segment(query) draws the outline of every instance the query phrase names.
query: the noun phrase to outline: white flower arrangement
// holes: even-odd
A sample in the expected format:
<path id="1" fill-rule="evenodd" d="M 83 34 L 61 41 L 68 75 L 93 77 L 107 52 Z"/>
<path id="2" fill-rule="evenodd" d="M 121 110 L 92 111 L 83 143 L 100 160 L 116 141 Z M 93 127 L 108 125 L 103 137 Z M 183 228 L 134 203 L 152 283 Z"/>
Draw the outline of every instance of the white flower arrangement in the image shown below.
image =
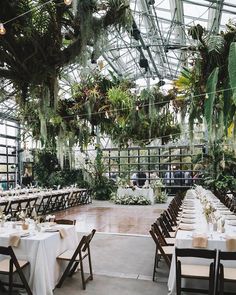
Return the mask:
<path id="1" fill-rule="evenodd" d="M 210 203 L 212 202 L 206 201 L 208 202 L 204 202 L 203 207 L 203 212 L 206 218 L 207 222 L 211 221 L 211 220 L 214 216 L 213 217 L 215 210 L 216 212 L 216 210 L 212 204 Z"/>
<path id="2" fill-rule="evenodd" d="M 155 199 L 155 203 L 165 203 L 167 199 L 168 196 L 167 196 L 166 192 L 162 191 L 162 190 L 165 186 L 162 181 L 161 179 L 157 179 L 154 181 L 152 181 L 150 185 L 153 190 Z"/>
<path id="3" fill-rule="evenodd" d="M 161 188 L 164 188 L 165 187 L 161 179 L 158 179 L 154 181 L 153 182 L 152 180 L 150 185 L 152 189 L 153 187 L 153 190 Z"/>
<path id="4" fill-rule="evenodd" d="M 168 196 L 166 192 L 164 190 L 163 192 L 159 193 L 161 194 L 155 195 L 155 203 L 165 203 L 167 200 Z"/>
<path id="5" fill-rule="evenodd" d="M 25 220 L 27 217 L 27 213 L 22 210 L 22 211 L 16 213 L 17 216 L 19 220 L 25 221 Z"/>

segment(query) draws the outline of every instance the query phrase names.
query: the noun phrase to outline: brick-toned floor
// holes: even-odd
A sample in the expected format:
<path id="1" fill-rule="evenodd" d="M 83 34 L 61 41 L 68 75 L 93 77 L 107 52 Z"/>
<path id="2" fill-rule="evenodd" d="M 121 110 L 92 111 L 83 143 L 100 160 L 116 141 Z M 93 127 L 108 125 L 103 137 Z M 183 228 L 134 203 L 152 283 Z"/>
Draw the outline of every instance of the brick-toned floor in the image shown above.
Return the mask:
<path id="1" fill-rule="evenodd" d="M 158 204 L 146 206 L 130 206 L 114 205 L 113 203 L 105 201 L 93 201 L 92 204 L 80 206 L 72 208 L 56 213 L 56 218 L 65 218 L 74 220 L 75 218 L 78 231 L 83 232 L 87 232 L 95 228 L 99 232 L 113 233 L 132 234 L 149 235 L 150 226 L 156 219 L 159 215 L 162 210 L 168 205 L 164 204 Z"/>

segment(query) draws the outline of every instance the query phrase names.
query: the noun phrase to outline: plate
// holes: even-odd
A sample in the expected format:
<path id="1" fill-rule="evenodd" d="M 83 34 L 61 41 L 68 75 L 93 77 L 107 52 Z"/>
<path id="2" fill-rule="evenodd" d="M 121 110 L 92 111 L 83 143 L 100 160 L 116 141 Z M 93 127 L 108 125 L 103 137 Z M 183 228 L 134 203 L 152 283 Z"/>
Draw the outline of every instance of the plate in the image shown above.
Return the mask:
<path id="1" fill-rule="evenodd" d="M 58 232 L 59 230 L 60 229 L 53 227 L 55 228 L 49 228 L 45 229 L 45 232 Z"/>
<path id="2" fill-rule="evenodd" d="M 184 211 L 188 210 L 192 210 L 191 211 L 195 209 L 193 208 L 195 207 L 191 206 L 186 207 L 188 206 L 184 207 L 183 208 Z"/>
<path id="3" fill-rule="evenodd" d="M 196 212 L 193 210 L 183 210 L 183 213 L 186 214 L 194 214 Z"/>
<path id="4" fill-rule="evenodd" d="M 233 215 L 234 213 L 228 210 L 224 210 L 226 211 L 221 211 L 219 212 L 223 215 Z"/>
<path id="5" fill-rule="evenodd" d="M 184 213 L 182 216 L 184 218 L 190 219 L 194 219 L 195 217 L 195 215 L 191 214 Z"/>
<path id="6" fill-rule="evenodd" d="M 28 232 L 20 234 L 20 237 L 26 237 L 30 235 L 30 234 L 31 233 Z"/>
<path id="7" fill-rule="evenodd" d="M 195 229 L 193 226 L 194 225 L 184 224 L 181 223 L 179 226 L 179 228 L 180 230 L 191 231 Z"/>
<path id="8" fill-rule="evenodd" d="M 227 220 L 236 220 L 236 216 L 234 215 L 229 215 L 224 218 Z"/>
<path id="9" fill-rule="evenodd" d="M 236 220 L 232 220 L 228 222 L 228 225 L 232 226 L 236 226 Z"/>
<path id="10" fill-rule="evenodd" d="M 192 219 L 188 219 L 182 218 L 181 221 L 181 223 L 186 224 L 193 224 L 196 222 Z"/>

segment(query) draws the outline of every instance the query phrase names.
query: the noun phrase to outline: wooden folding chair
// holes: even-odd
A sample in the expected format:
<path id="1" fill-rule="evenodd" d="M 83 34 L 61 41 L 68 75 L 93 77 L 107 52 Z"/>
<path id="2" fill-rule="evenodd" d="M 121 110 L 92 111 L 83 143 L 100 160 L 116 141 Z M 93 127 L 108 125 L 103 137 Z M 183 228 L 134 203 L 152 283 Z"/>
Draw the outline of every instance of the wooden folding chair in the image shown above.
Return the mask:
<path id="1" fill-rule="evenodd" d="M 173 245 L 175 244 L 175 238 L 170 237 L 166 237 L 160 225 L 160 219 L 159 217 L 153 225 L 152 225 L 155 232 L 158 237 L 159 241 L 160 242 L 162 246 Z"/>
<path id="2" fill-rule="evenodd" d="M 0 202 L 0 211 L 5 214 L 7 214 L 7 210 L 9 203 L 9 201 L 4 201 Z"/>
<path id="3" fill-rule="evenodd" d="M 227 266 L 227 267 L 223 265 L 223 262 L 226 261 L 230 261 L 234 263 L 235 265 L 236 259 L 236 252 L 227 252 L 219 251 L 218 257 L 217 270 L 217 275 L 219 279 L 217 280 L 219 283 L 219 293 L 217 294 L 221 295 L 226 294 L 225 288 L 224 287 L 225 283 L 234 283 L 232 282 L 236 283 L 236 267 L 231 267 Z M 227 292 L 227 294 L 235 294 L 235 292 Z"/>
<path id="4" fill-rule="evenodd" d="M 175 249 L 176 267 L 176 294 L 179 295 L 183 292 L 198 293 L 213 295 L 215 294 L 215 280 L 216 260 L 217 250 L 198 249 L 190 248 L 192 249 L 184 248 L 181 249 L 177 248 Z M 182 285 L 182 278 L 187 279 L 193 279 L 208 280 L 209 284 L 207 289 L 184 287 Z M 201 258 L 201 264 L 194 264 L 193 262 L 190 264 L 183 263 L 182 259 L 187 257 L 196 258 Z"/>
<path id="5" fill-rule="evenodd" d="M 155 230 L 153 224 L 151 227 L 151 230 L 149 231 L 155 243 L 156 247 L 154 260 L 153 279 L 154 282 L 155 278 L 158 266 L 158 263 L 160 259 L 160 257 L 163 257 L 168 267 L 170 268 L 172 255 L 174 251 L 174 246 L 170 246 L 170 245 L 163 246 L 160 241 L 160 238 Z"/>
<path id="6" fill-rule="evenodd" d="M 175 238 L 176 234 L 177 233 L 173 231 L 171 227 L 167 222 L 164 216 L 164 215 L 161 214 L 159 218 L 158 219 L 159 223 L 163 233 L 166 238 Z"/>
<path id="7" fill-rule="evenodd" d="M 61 287 L 63 283 L 67 276 L 72 276 L 77 269 L 78 266 L 80 266 L 81 275 L 83 288 L 85 291 L 86 287 L 86 283 L 90 280 L 93 280 L 92 265 L 91 260 L 90 247 L 90 243 L 96 231 L 94 228 L 89 235 L 85 236 L 83 236 L 79 243 L 79 244 L 75 250 L 67 250 L 57 257 L 58 260 L 69 261 L 69 262 L 56 287 L 59 288 Z M 89 267 L 89 275 L 85 280 L 83 261 L 86 257 L 88 257 Z"/>
<path id="8" fill-rule="evenodd" d="M 13 291 L 13 287 L 17 287 L 24 288 L 26 291 L 28 295 L 33 295 L 33 294 L 23 273 L 22 269 L 28 265 L 29 263 L 28 261 L 18 260 L 17 259 L 11 246 L 7 247 L 0 246 L 0 254 L 4 256 L 8 256 L 8 258 L 6 258 L 0 261 L 0 274 L 3 275 L 8 275 L 9 279 L 8 282 L 1 282 L 2 287 L 3 286 L 8 286 L 8 294 L 11 295 Z M 22 283 L 23 284 L 13 283 L 13 274 L 18 273 Z"/>
<path id="9" fill-rule="evenodd" d="M 174 226 L 174 225 L 168 214 L 166 210 L 165 211 L 164 210 L 162 214 L 161 214 L 163 221 L 165 224 L 169 232 L 176 232 L 177 228 L 177 226 Z"/>
<path id="10" fill-rule="evenodd" d="M 49 205 L 51 197 L 51 195 L 44 195 L 39 202 L 39 204 L 36 204 L 36 209 L 37 215 L 44 215 L 50 212 L 49 209 Z"/>

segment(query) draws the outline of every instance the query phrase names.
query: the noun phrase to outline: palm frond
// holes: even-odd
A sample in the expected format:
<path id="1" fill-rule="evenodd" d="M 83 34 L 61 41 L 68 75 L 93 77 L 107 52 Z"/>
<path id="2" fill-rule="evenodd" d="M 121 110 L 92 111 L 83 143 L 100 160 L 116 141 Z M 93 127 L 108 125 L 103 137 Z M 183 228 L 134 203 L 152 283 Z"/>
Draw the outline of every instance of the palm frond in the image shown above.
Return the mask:
<path id="1" fill-rule="evenodd" d="M 212 72 L 209 77 L 207 81 L 206 88 L 207 92 L 207 96 L 205 100 L 204 107 L 204 116 L 206 120 L 209 132 L 211 138 L 213 117 L 215 99 L 216 95 L 216 88 L 218 80 L 219 69 L 217 66 Z"/>

